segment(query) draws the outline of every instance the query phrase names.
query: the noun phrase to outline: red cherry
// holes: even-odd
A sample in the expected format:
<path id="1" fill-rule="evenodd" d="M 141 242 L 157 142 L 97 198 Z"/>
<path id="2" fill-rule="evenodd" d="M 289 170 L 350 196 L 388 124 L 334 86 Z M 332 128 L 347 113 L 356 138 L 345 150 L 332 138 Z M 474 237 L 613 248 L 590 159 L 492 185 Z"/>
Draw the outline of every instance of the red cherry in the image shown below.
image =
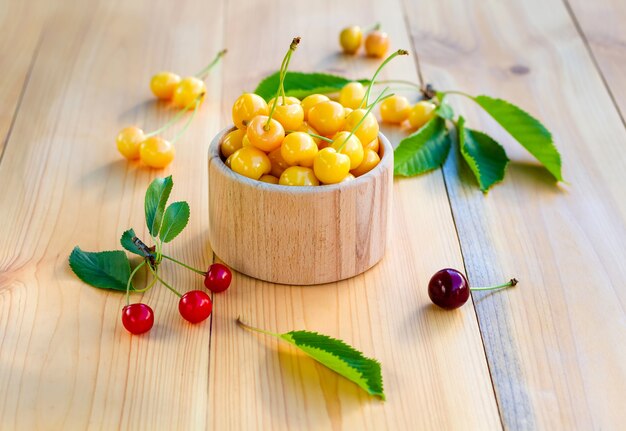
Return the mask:
<path id="1" fill-rule="evenodd" d="M 448 310 L 457 308 L 463 305 L 469 299 L 470 291 L 467 280 L 463 274 L 456 269 L 447 268 L 439 271 L 434 274 L 429 282 L 428 289 L 429 296 L 433 303 L 443 308 Z"/>
<path id="2" fill-rule="evenodd" d="M 179 304 L 179 312 L 184 319 L 192 323 L 198 323 L 208 318 L 212 311 L 212 302 L 209 296 L 203 291 L 196 290 L 185 293 L 180 299 Z"/>
<path id="3" fill-rule="evenodd" d="M 147 332 L 152 328 L 154 321 L 154 314 L 152 309 L 148 305 L 141 303 L 135 303 L 123 307 L 122 314 L 122 322 L 125 328 L 132 334 L 141 334 Z"/>
<path id="4" fill-rule="evenodd" d="M 204 282 L 206 288 L 215 293 L 223 292 L 229 287 L 232 279 L 232 274 L 229 268 L 223 264 L 217 263 L 213 263 L 209 268 L 206 274 Z"/>

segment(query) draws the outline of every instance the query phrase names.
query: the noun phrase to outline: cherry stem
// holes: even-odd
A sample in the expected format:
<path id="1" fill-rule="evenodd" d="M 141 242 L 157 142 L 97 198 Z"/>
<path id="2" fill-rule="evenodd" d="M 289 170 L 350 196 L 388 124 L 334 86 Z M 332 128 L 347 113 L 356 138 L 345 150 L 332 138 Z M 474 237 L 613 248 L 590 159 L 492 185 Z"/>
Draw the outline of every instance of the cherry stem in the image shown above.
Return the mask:
<path id="1" fill-rule="evenodd" d="M 372 87 L 375 83 L 378 75 L 383 68 L 394 58 L 399 55 L 409 55 L 408 51 L 403 49 L 399 49 L 386 58 L 381 64 L 375 72 L 368 86 L 368 88 L 359 106 L 361 107 L 368 106 L 368 102 Z"/>
<path id="2" fill-rule="evenodd" d="M 518 284 L 518 280 L 514 278 L 508 282 L 500 285 L 489 287 L 472 287 L 471 286 L 470 291 L 485 291 L 501 289 L 512 287 L 516 286 Z"/>
<path id="3" fill-rule="evenodd" d="M 366 112 L 360 120 L 351 131 L 349 135 L 345 138 L 341 145 L 335 150 L 340 153 L 347 142 L 354 134 L 361 125 L 377 103 L 382 99 L 386 92 L 390 88 L 386 87 L 379 95 L 375 101 L 368 107 Z M 389 95 L 385 97 L 393 96 L 393 94 Z"/>
<path id="4" fill-rule="evenodd" d="M 286 97 L 284 89 L 284 81 L 291 57 L 293 53 L 296 49 L 301 39 L 300 37 L 295 37 L 292 41 L 290 45 L 289 49 L 285 55 L 279 73 L 279 84 L 276 96 L 273 103 L 269 114 L 268 119 L 264 127 L 264 130 L 268 131 L 270 123 L 275 111 L 275 109 L 278 104 L 279 97 L 282 96 L 282 103 L 283 105 Z"/>
<path id="5" fill-rule="evenodd" d="M 280 338 L 281 336 L 280 334 L 271 332 L 251 326 L 243 322 L 239 316 L 238 315 L 236 322 L 239 326 L 243 328 L 251 331 L 256 332 L 275 337 Z"/>
<path id="6" fill-rule="evenodd" d="M 142 289 L 135 289 L 136 292 L 142 293 L 147 291 L 153 287 L 156 283 L 157 279 L 153 277 L 151 281 L 147 286 Z M 158 269 L 154 270 L 158 272 Z"/>
<path id="7" fill-rule="evenodd" d="M 420 92 L 422 88 L 419 84 L 406 80 L 380 80 L 376 82 L 372 85 L 385 85 L 394 84 L 405 85 L 416 89 Z"/>
<path id="8" fill-rule="evenodd" d="M 138 270 L 146 264 L 145 260 L 138 264 L 135 268 L 131 273 L 127 282 L 126 291 L 126 305 L 130 305 L 130 298 L 129 300 L 130 294 L 130 287 L 133 279 Z"/>
<path id="9" fill-rule="evenodd" d="M 195 104 L 194 110 L 192 114 L 184 126 L 176 135 L 171 142 L 173 146 L 179 139 L 187 130 L 190 126 L 198 111 L 198 109 L 200 105 L 200 98 L 205 94 L 202 94 L 196 99 Z"/>
<path id="10" fill-rule="evenodd" d="M 327 137 L 319 135 L 309 131 L 307 131 L 302 133 L 306 133 L 311 136 L 315 138 L 323 140 L 332 144 L 333 140 Z M 303 131 L 298 131 L 290 130 L 285 132 L 288 133 L 286 134 L 297 132 L 301 132 Z"/>
<path id="11" fill-rule="evenodd" d="M 206 276 L 207 272 L 199 270 L 188 265 L 171 257 L 164 254 L 163 253 L 162 257 L 171 261 L 194 272 L 201 275 Z"/>
<path id="12" fill-rule="evenodd" d="M 365 33 L 369 33 L 375 31 L 380 30 L 381 26 L 382 25 L 378 22 L 371 27 L 367 29 L 366 29 Z"/>
<path id="13" fill-rule="evenodd" d="M 193 102 L 183 108 L 173 117 L 161 127 L 145 135 L 146 139 L 157 135 L 165 131 L 180 120 L 188 110 L 194 106 Z"/>
<path id="14" fill-rule="evenodd" d="M 382 102 L 382 101 L 391 97 L 395 95 L 393 92 L 392 94 L 390 94 L 386 95 L 378 100 L 377 100 L 367 107 L 367 109 L 373 108 L 376 104 Z"/>
<path id="15" fill-rule="evenodd" d="M 214 58 L 208 65 L 195 75 L 196 77 L 205 80 L 208 75 L 210 71 L 219 61 L 227 52 L 227 51 L 228 50 L 224 49 L 220 51 L 219 51 Z"/>
<path id="16" fill-rule="evenodd" d="M 156 279 L 160 281 L 163 285 L 180 298 L 182 296 L 179 292 L 158 276 L 157 272 L 150 266 L 149 267 L 150 269 Z"/>

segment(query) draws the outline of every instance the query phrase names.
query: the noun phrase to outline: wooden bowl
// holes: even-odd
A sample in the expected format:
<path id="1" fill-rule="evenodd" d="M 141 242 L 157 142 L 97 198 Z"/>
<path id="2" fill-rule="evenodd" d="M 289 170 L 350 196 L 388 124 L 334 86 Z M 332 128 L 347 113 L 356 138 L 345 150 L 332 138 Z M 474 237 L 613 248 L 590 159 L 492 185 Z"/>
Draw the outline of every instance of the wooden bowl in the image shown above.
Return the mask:
<path id="1" fill-rule="evenodd" d="M 236 173 L 225 165 L 220 153 L 220 145 L 225 135 L 233 129 L 225 129 L 214 138 L 210 146 L 208 167 L 209 179 L 209 232 L 211 245 L 216 255 L 233 269 L 255 278 L 279 284 L 309 285 L 333 282 L 363 273 L 381 260 L 385 251 L 389 228 L 393 180 L 393 148 L 384 135 L 379 134 L 381 162 L 371 171 L 349 182 L 315 187 L 295 187 L 270 184 L 250 179 Z"/>

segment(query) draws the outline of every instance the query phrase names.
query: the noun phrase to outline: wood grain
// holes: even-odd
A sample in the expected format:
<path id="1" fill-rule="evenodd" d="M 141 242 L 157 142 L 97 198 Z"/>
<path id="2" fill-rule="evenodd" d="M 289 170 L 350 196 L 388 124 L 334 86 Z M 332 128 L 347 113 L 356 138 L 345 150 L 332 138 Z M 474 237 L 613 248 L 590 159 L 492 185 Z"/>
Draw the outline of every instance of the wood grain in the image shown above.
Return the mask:
<path id="1" fill-rule="evenodd" d="M 426 287 L 431 274 L 445 266 L 461 267 L 462 263 L 441 173 L 428 176 L 394 182 L 393 233 L 388 251 L 382 262 L 364 274 L 342 282 L 304 288 L 269 284 L 237 274 L 229 291 L 215 297 L 211 350 L 208 422 L 213 429 L 364 429 L 499 429 L 500 422 L 472 305 L 453 313 L 442 312 L 430 305 Z M 260 78 L 278 68 L 283 53 L 294 35 L 302 36 L 302 41 L 291 62 L 293 70 L 334 71 L 358 78 L 371 75 L 380 62 L 359 57 L 344 57 L 338 54 L 338 29 L 347 24 L 342 17 L 349 9 L 351 22 L 369 23 L 379 19 L 390 32 L 395 49 L 410 45 L 399 4 L 318 1 L 314 3 L 280 1 L 268 4 L 230 1 L 225 22 L 227 28 L 244 27 L 250 35 L 255 35 L 254 43 L 233 33 L 226 34 L 228 49 L 239 54 L 227 59 L 228 74 L 225 82 L 223 118 L 228 124 L 231 105 L 241 92 L 253 89 Z M 342 339 L 381 361 L 387 399 L 385 403 L 370 397 L 355 385 L 339 377 L 313 361 L 276 342 L 242 330 L 234 323 L 238 314 L 249 324 L 279 332 L 300 329 L 314 330 Z M 416 72 L 412 58 L 400 58 L 383 74 L 388 77 L 416 79 Z M 395 143 L 404 132 L 390 127 L 384 132 Z"/>
<path id="2" fill-rule="evenodd" d="M 190 226 L 170 248 L 170 253 L 200 268 L 208 264 L 212 256 L 206 236 L 206 161 L 208 138 L 218 130 L 221 69 L 217 67 L 208 82 L 209 97 L 198 116 L 198 120 L 179 143 L 176 161 L 168 171 L 151 171 L 122 161 L 113 142 L 118 129 L 134 122 L 151 131 L 173 114 L 152 101 L 147 84 L 152 72 L 168 68 L 191 74 L 202 68 L 221 47 L 221 3 L 183 1 L 172 3 L 79 1 L 65 3 L 46 28 L 0 168 L 0 208 L 2 244 L 0 257 L 0 428 L 8 430 L 41 429 L 179 429 L 204 428 L 206 417 L 210 324 L 194 326 L 185 323 L 178 314 L 176 298 L 161 287 L 137 299 L 152 305 L 156 315 L 155 328 L 145 337 L 130 337 L 119 324 L 123 295 L 104 292 L 82 284 L 69 270 L 66 257 L 76 243 L 88 250 L 119 249 L 119 234 L 132 225 L 144 239 L 143 198 L 147 186 L 154 176 L 172 173 L 176 182 L 172 198 L 189 200 L 193 211 Z M 183 291 L 202 286 L 199 277 L 168 265 L 162 275 Z"/>
<path id="3" fill-rule="evenodd" d="M 543 120 L 549 126 L 563 155 L 565 179 L 570 183 L 556 186 L 534 160 L 490 120 L 465 101 L 453 100 L 467 118 L 470 127 L 478 128 L 505 142 L 512 161 L 505 181 L 485 197 L 478 190 L 468 170 L 453 158 L 444 170 L 470 282 L 479 285 L 497 284 L 515 275 L 522 282 L 514 289 L 499 293 L 484 293 L 473 296 L 505 427 L 512 429 L 619 429 L 626 418 L 622 403 L 626 396 L 626 292 L 624 286 L 626 250 L 626 203 L 623 185 L 626 178 L 626 133 L 614 106 L 563 4 L 559 1 L 495 2 L 470 1 L 466 2 L 440 1 L 426 12 L 416 1 L 407 0 L 406 4 L 415 47 L 420 55 L 425 76 L 440 89 L 458 89 L 474 94 L 485 93 L 511 100 Z"/>
<path id="4" fill-rule="evenodd" d="M 52 14 L 55 6 L 53 2 L 47 2 L 43 0 L 22 1 L 8 0 L 1 0 L 0 5 L 0 27 L 2 31 L 2 37 L 0 37 L 0 69 L 2 73 L 2 85 L 0 85 L 0 134 L 0 155 L 2 153 L 16 115 L 39 46 L 41 34 L 47 17 Z"/>
<path id="5" fill-rule="evenodd" d="M 590 51 L 590 55 L 596 63 L 609 89 L 614 103 L 618 106 L 622 119 L 626 124 L 626 79 L 624 75 L 624 68 L 626 64 L 626 29 L 623 24 L 626 20 L 626 3 L 619 0 L 598 0 L 591 2 L 579 0 L 566 0 L 565 4 L 569 7 L 572 17 L 579 29 Z"/>
<path id="6" fill-rule="evenodd" d="M 209 236 L 213 252 L 233 269 L 254 278 L 275 283 L 298 285 L 312 285 L 339 281 L 361 274 L 379 262 L 385 254 L 389 229 L 393 181 L 393 148 L 384 135 L 379 136 L 381 159 L 377 167 L 366 175 L 347 183 L 314 187 L 288 187 L 264 183 L 246 178 L 230 170 L 221 159 L 220 147 L 222 138 L 233 129 L 227 127 L 213 139 L 208 157 L 209 203 Z"/>

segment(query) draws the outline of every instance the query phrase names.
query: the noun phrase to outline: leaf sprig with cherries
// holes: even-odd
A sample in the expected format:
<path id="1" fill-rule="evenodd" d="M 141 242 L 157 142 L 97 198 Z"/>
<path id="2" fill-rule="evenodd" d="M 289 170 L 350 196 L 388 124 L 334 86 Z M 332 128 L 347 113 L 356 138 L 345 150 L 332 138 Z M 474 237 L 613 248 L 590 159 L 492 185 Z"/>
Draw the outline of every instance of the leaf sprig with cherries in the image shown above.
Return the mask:
<path id="1" fill-rule="evenodd" d="M 555 145 L 551 134 L 541 122 L 517 106 L 505 100 L 484 95 L 474 96 L 458 91 L 437 92 L 429 86 L 419 89 L 424 100 L 419 103 L 426 112 L 422 117 L 428 119 L 417 130 L 401 140 L 395 151 L 395 162 L 394 171 L 397 176 L 413 176 L 425 173 L 437 168 L 445 162 L 452 146 L 456 145 L 463 159 L 474 175 L 481 190 L 485 193 L 495 184 L 503 180 L 509 159 L 503 146 L 486 133 L 470 129 L 462 116 L 456 116 L 452 108 L 446 101 L 448 95 L 461 95 L 475 102 L 538 160 L 557 182 L 563 181 L 561 156 Z M 338 75 L 321 73 L 287 72 L 283 84 L 286 95 L 302 98 L 315 93 L 327 94 L 340 92 L 344 87 L 354 81 Z M 279 77 L 277 72 L 261 80 L 254 92 L 267 100 L 274 96 Z M 369 85 L 369 80 L 356 80 L 362 84 Z M 402 84 L 406 81 L 384 81 L 385 84 L 396 82 Z M 451 132 L 452 126 L 456 128 L 456 139 Z M 416 84 L 408 83 L 418 88 Z M 427 106 L 432 106 L 432 111 Z"/>
<path id="2" fill-rule="evenodd" d="M 120 250 L 96 252 L 86 252 L 76 245 L 69 258 L 69 264 L 74 273 L 84 282 L 98 288 L 126 292 L 126 304 L 122 312 L 122 321 L 125 328 L 134 335 L 146 332 L 152 328 L 154 320 L 153 310 L 147 304 L 139 303 L 130 304 L 130 292 L 145 292 L 160 283 L 179 297 L 179 312 L 184 319 L 192 323 L 197 323 L 205 320 L 210 316 L 212 309 L 212 301 L 208 294 L 201 290 L 194 290 L 181 294 L 159 275 L 160 267 L 164 259 L 170 261 L 204 277 L 204 284 L 211 292 L 222 292 L 229 287 L 232 275 L 227 267 L 218 263 L 213 264 L 205 271 L 194 268 L 164 253 L 164 245 L 176 238 L 187 226 L 190 215 L 190 209 L 187 202 L 181 201 L 167 205 L 173 186 L 172 176 L 155 179 L 147 189 L 144 203 L 146 224 L 151 238 L 154 245 L 149 247 L 137 237 L 133 229 L 126 230 L 119 240 L 125 250 L 142 258 L 131 272 L 131 263 L 126 253 Z M 142 268 L 153 276 L 144 288 L 140 288 L 133 285 L 133 279 Z"/>

